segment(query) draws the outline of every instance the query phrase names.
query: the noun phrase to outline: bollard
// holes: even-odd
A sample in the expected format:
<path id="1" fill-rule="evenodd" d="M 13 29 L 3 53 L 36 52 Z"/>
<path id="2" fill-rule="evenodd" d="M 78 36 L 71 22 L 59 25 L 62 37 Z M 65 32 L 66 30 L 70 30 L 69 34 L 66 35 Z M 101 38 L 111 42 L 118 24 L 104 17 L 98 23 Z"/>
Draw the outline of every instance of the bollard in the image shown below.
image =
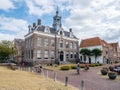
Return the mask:
<path id="1" fill-rule="evenodd" d="M 46 76 L 48 79 L 48 69 L 46 72 Z"/>
<path id="2" fill-rule="evenodd" d="M 84 81 L 82 79 L 81 84 L 81 90 L 84 90 Z"/>
<path id="3" fill-rule="evenodd" d="M 54 72 L 54 81 L 56 81 L 56 72 Z"/>
<path id="4" fill-rule="evenodd" d="M 68 82 L 68 76 L 66 76 L 65 79 L 65 86 L 67 86 Z"/>
<path id="5" fill-rule="evenodd" d="M 30 67 L 28 67 L 28 71 L 30 72 Z"/>
<path id="6" fill-rule="evenodd" d="M 42 71 L 42 75 L 45 76 L 44 71 Z"/>

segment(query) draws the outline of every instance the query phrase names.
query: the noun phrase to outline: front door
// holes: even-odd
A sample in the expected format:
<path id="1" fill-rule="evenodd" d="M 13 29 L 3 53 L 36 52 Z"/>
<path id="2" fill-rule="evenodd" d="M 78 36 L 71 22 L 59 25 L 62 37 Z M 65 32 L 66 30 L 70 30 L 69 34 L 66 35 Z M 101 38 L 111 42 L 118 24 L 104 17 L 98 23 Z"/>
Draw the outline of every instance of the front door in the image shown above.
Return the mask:
<path id="1" fill-rule="evenodd" d="M 63 51 L 61 51 L 60 54 L 60 61 L 63 61 L 64 57 L 63 59 L 64 55 Z"/>
<path id="2" fill-rule="evenodd" d="M 91 58 L 89 56 L 89 63 L 91 63 Z"/>

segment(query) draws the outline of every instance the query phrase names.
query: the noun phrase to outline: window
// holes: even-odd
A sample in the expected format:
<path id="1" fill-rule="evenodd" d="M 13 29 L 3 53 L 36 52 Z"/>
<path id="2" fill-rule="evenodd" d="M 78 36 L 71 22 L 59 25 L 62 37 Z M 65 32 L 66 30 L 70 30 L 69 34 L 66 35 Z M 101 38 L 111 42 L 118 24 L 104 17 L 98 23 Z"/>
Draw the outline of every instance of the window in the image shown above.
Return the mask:
<path id="1" fill-rule="evenodd" d="M 80 56 L 81 61 L 82 60 L 82 56 Z"/>
<path id="2" fill-rule="evenodd" d="M 31 38 L 31 45 L 32 47 L 34 43 L 33 42 L 33 38 Z"/>
<path id="3" fill-rule="evenodd" d="M 73 46 L 72 48 L 72 43 L 70 43 L 70 47 L 72 50 Z"/>
<path id="4" fill-rule="evenodd" d="M 55 40 L 51 40 L 51 46 L 54 47 L 55 47 Z"/>
<path id="5" fill-rule="evenodd" d="M 55 52 L 53 51 L 51 51 L 51 59 L 54 59 L 55 57 Z"/>
<path id="6" fill-rule="evenodd" d="M 60 31 L 60 35 L 64 34 L 62 33 L 64 32 Z"/>
<path id="7" fill-rule="evenodd" d="M 50 29 L 47 25 L 47 27 L 45 27 L 45 32 L 50 33 Z"/>
<path id="8" fill-rule="evenodd" d="M 28 50 L 28 57 L 30 60 L 30 50 Z"/>
<path id="9" fill-rule="evenodd" d="M 37 59 L 41 59 L 41 50 L 37 50 Z"/>
<path id="10" fill-rule="evenodd" d="M 75 51 L 74 56 L 74 58 L 77 58 L 77 55 Z"/>
<path id="11" fill-rule="evenodd" d="M 44 59 L 48 59 L 48 51 L 45 51 L 44 55 Z"/>
<path id="12" fill-rule="evenodd" d="M 73 57 L 73 53 L 72 51 L 70 55 L 71 57 L 72 59 Z"/>
<path id="13" fill-rule="evenodd" d="M 69 52 L 66 52 L 66 58 L 69 58 Z"/>
<path id="14" fill-rule="evenodd" d="M 40 37 L 38 37 L 38 43 L 37 41 L 38 46 L 42 46 L 42 38 Z"/>
<path id="15" fill-rule="evenodd" d="M 70 43 L 66 42 L 66 48 L 69 48 L 69 44 Z"/>
<path id="16" fill-rule="evenodd" d="M 77 44 L 75 42 L 73 45 L 74 49 L 77 49 Z"/>
<path id="17" fill-rule="evenodd" d="M 31 50 L 31 59 L 33 59 L 33 50 Z"/>
<path id="18" fill-rule="evenodd" d="M 63 40 L 60 40 L 59 47 L 62 48 L 63 48 Z"/>
<path id="19" fill-rule="evenodd" d="M 44 40 L 44 44 L 47 48 L 49 44 L 48 39 L 46 39 Z"/>

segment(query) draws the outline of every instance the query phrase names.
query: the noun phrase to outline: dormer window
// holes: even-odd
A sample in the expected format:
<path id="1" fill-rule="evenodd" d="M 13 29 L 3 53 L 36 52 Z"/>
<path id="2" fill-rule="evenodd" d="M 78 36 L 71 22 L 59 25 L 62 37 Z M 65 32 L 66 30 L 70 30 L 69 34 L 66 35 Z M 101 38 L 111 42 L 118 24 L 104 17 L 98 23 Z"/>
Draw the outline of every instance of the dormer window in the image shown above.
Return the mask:
<path id="1" fill-rule="evenodd" d="M 61 27 L 59 31 L 58 30 L 58 35 L 63 35 L 64 37 L 64 31 Z"/>
<path id="2" fill-rule="evenodd" d="M 60 31 L 60 35 L 64 34 L 62 33 L 64 32 Z"/>
<path id="3" fill-rule="evenodd" d="M 50 28 L 49 27 L 45 27 L 44 33 L 45 32 L 50 33 Z"/>
<path id="4" fill-rule="evenodd" d="M 74 33 L 70 32 L 70 37 L 73 38 L 73 34 Z"/>

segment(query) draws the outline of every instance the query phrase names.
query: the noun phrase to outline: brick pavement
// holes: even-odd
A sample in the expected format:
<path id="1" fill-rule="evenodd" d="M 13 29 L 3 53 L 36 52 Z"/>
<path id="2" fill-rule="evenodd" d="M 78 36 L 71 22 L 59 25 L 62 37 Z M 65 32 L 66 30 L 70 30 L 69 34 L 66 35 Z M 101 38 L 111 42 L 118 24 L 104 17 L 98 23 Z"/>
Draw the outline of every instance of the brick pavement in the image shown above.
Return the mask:
<path id="1" fill-rule="evenodd" d="M 108 79 L 103 78 L 100 74 L 99 76 L 98 73 L 102 67 L 93 67 L 95 68 L 90 68 L 89 71 L 81 71 L 79 76 L 78 74 L 77 76 L 76 70 L 64 71 L 56 71 L 57 75 L 57 80 L 63 82 L 63 84 L 65 80 L 65 76 L 68 76 L 69 78 L 68 84 L 69 84 L 80 89 L 81 87 L 81 80 L 84 80 L 85 86 L 84 90 L 120 90 L 120 81 L 116 80 L 110 80 L 107 78 Z M 49 71 L 49 75 L 47 75 L 51 78 L 53 78 L 53 72 L 51 71 Z"/>

